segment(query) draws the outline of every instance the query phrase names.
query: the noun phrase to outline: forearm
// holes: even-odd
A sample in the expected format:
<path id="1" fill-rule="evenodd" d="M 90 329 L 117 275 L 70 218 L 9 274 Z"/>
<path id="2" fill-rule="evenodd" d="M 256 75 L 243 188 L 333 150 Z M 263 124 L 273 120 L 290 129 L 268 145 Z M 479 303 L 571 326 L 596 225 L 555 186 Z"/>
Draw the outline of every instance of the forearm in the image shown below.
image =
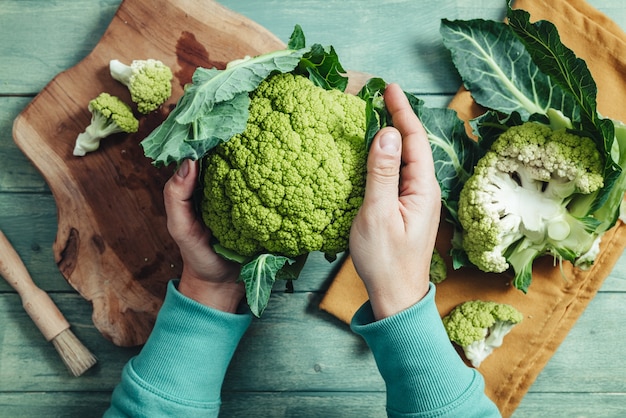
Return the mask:
<path id="1" fill-rule="evenodd" d="M 226 370 L 238 343 L 251 321 L 250 315 L 240 315 L 222 312 L 205 306 L 179 293 L 174 282 L 169 282 L 165 301 L 149 338 L 139 355 L 130 360 L 124 369 L 121 383 L 116 388 L 113 395 L 111 408 L 107 413 L 107 417 L 128 415 L 157 416 L 167 413 L 171 416 L 181 416 L 186 414 L 217 415 L 219 410 L 221 388 Z"/>
<path id="2" fill-rule="evenodd" d="M 353 318 L 351 326 L 354 332 L 362 335 L 372 350 L 379 369 L 387 387 L 387 407 L 389 416 L 409 417 L 417 414 L 421 417 L 434 416 L 440 417 L 447 416 L 500 416 L 497 407 L 484 395 L 484 382 L 482 376 L 474 369 L 467 367 L 456 352 L 449 340 L 441 322 L 434 300 L 435 288 L 431 285 L 430 290 L 422 300 L 410 308 L 382 320 L 375 322 L 369 302 L 362 306 Z"/>

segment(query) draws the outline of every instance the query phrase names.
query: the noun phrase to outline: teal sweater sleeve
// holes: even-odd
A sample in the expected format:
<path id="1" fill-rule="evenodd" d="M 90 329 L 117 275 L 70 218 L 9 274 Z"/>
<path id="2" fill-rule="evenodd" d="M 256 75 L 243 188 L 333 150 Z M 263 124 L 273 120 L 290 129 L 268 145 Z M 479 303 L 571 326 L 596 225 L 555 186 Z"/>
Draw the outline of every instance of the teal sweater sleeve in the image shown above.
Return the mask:
<path id="1" fill-rule="evenodd" d="M 353 317 L 351 324 L 352 330 L 363 337 L 371 349 L 380 372 L 386 384 L 387 392 L 387 412 L 389 417 L 500 417 L 497 407 L 484 393 L 484 380 L 477 371 L 465 365 L 448 338 L 435 304 L 435 287 L 431 284 L 429 291 L 423 299 L 413 306 L 397 314 L 375 322 L 370 304 L 366 302 Z"/>
<path id="2" fill-rule="evenodd" d="M 209 308 L 179 293 L 174 280 L 168 283 L 167 294 L 151 335 L 139 354 L 130 360 L 123 369 L 121 381 L 113 392 L 111 406 L 104 416 L 108 418 L 119 417 L 177 417 L 188 416 L 217 417 L 219 412 L 221 387 L 228 365 L 241 338 L 251 322 L 251 316 L 246 314 L 231 314 Z"/>

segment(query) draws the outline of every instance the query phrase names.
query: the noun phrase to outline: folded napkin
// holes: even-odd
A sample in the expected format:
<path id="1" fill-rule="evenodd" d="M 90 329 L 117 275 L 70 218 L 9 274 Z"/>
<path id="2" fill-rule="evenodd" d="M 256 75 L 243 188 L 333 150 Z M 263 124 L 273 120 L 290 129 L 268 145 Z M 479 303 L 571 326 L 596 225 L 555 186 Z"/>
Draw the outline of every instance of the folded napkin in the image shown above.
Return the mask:
<path id="1" fill-rule="evenodd" d="M 478 368 L 485 378 L 487 394 L 498 406 L 504 417 L 511 415 L 529 388 L 609 274 L 626 246 L 626 227 L 619 221 L 616 226 L 606 233 L 601 244 L 601 252 L 592 268 L 585 272 L 564 263 L 562 271 L 555 267 L 551 256 L 536 260 L 533 271 L 533 280 L 527 295 L 516 289 L 510 283 L 512 277 L 505 274 L 490 274 L 467 268 L 454 271 L 449 265 L 449 278 L 438 286 L 436 302 L 441 316 L 445 315 L 456 305 L 469 299 L 483 299 L 512 304 L 525 314 L 525 319 L 505 338 L 505 342 Z M 626 56 L 626 35 L 617 24 L 582 0 L 556 0 L 552 1 L 516 0 L 515 7 L 530 11 L 532 20 L 546 19 L 554 23 L 559 30 L 563 43 L 585 60 L 598 86 L 598 110 L 605 116 L 626 121 Z M 365 289 L 353 266 L 351 259 L 347 257 L 320 304 L 320 308 L 349 323 L 354 313 L 367 298 Z M 483 112 L 474 102 L 466 90 L 461 89 L 450 104 L 465 121 Z M 447 255 L 452 231 L 449 225 L 442 221 L 436 247 Z"/>

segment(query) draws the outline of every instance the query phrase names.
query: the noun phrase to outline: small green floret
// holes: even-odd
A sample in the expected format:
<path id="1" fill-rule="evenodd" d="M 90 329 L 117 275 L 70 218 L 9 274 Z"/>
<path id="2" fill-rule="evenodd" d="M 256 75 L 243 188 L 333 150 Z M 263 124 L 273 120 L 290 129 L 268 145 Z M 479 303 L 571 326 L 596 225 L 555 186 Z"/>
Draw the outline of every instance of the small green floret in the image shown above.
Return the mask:
<path id="1" fill-rule="evenodd" d="M 349 232 L 352 221 L 362 203 L 364 193 L 367 150 L 364 144 L 365 130 L 365 102 L 360 98 L 335 90 L 328 90 L 315 86 L 309 79 L 302 76 L 286 73 L 273 76 L 263 81 L 252 94 L 246 130 L 213 149 L 205 159 L 203 186 L 202 214 L 204 221 L 222 246 L 244 256 L 251 256 L 261 252 L 268 252 L 293 257 L 315 251 L 321 251 L 332 256 L 347 249 Z"/>
<path id="2" fill-rule="evenodd" d="M 561 129 L 553 131 L 549 126 L 534 122 L 527 122 L 522 125 L 509 128 L 492 145 L 490 149 L 479 161 L 472 175 L 462 189 L 459 200 L 458 216 L 464 232 L 462 245 L 470 261 L 485 272 L 503 272 L 511 266 L 516 276 L 515 286 L 525 291 L 530 283 L 533 259 L 544 254 L 552 254 L 562 259 L 574 262 L 579 258 L 584 260 L 588 251 L 592 250 L 598 236 L 595 232 L 598 222 L 589 215 L 590 208 L 588 204 L 576 204 L 587 195 L 592 194 L 603 186 L 603 160 L 593 141 L 589 138 L 578 136 Z"/>
<path id="3" fill-rule="evenodd" d="M 113 134 L 122 132 L 129 133 L 137 132 L 139 123 L 133 114 L 131 108 L 119 98 L 104 92 L 89 102 L 88 108 L 92 115 L 90 125 L 88 125 L 84 132 L 79 134 L 77 137 L 73 154 L 76 156 L 83 156 L 87 153 L 97 150 L 100 144 L 100 140 Z"/>
<path id="4" fill-rule="evenodd" d="M 447 277 L 447 266 L 444 259 L 439 252 L 435 249 L 433 252 L 430 265 L 429 275 L 429 279 L 433 284 L 438 284 L 444 281 Z"/>
<path id="5" fill-rule="evenodd" d="M 523 320 L 523 314 L 511 305 L 489 301 L 471 300 L 463 303 L 455 307 L 443 320 L 444 326 L 451 341 L 459 345 L 464 351 L 465 355 L 474 367 L 478 368 L 484 359 L 490 355 L 494 349 L 502 345 L 504 336 L 508 334 L 514 326 Z"/>
<path id="6" fill-rule="evenodd" d="M 145 60 L 135 60 L 129 65 L 124 64 L 118 60 L 111 60 L 109 65 L 110 69 L 110 73 L 113 78 L 123 84 L 128 88 L 131 95 L 131 100 L 137 104 L 137 110 L 145 115 L 159 108 L 171 95 L 172 90 L 171 81 L 173 77 L 171 69 L 160 60 L 150 59 Z"/>

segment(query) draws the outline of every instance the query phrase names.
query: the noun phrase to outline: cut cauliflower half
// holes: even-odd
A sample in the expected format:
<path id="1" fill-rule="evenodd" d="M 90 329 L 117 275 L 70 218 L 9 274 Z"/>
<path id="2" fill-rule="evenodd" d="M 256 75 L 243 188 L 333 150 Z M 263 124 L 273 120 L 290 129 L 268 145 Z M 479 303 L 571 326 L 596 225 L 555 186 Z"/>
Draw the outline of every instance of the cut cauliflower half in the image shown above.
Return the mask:
<path id="1" fill-rule="evenodd" d="M 591 194 L 603 187 L 603 160 L 593 141 L 589 138 L 578 136 L 561 129 L 553 131 L 549 126 L 536 122 L 527 122 L 521 125 L 510 128 L 499 136 L 479 162 L 461 191 L 458 210 L 459 220 L 463 228 L 463 246 L 470 261 L 485 272 L 503 272 L 512 266 L 516 277 L 516 286 L 525 291 L 530 282 L 532 263 L 535 258 L 546 253 L 574 262 L 592 248 L 597 238 L 594 232 L 599 222 L 580 209 L 589 207 L 575 204 L 576 198 Z"/>

